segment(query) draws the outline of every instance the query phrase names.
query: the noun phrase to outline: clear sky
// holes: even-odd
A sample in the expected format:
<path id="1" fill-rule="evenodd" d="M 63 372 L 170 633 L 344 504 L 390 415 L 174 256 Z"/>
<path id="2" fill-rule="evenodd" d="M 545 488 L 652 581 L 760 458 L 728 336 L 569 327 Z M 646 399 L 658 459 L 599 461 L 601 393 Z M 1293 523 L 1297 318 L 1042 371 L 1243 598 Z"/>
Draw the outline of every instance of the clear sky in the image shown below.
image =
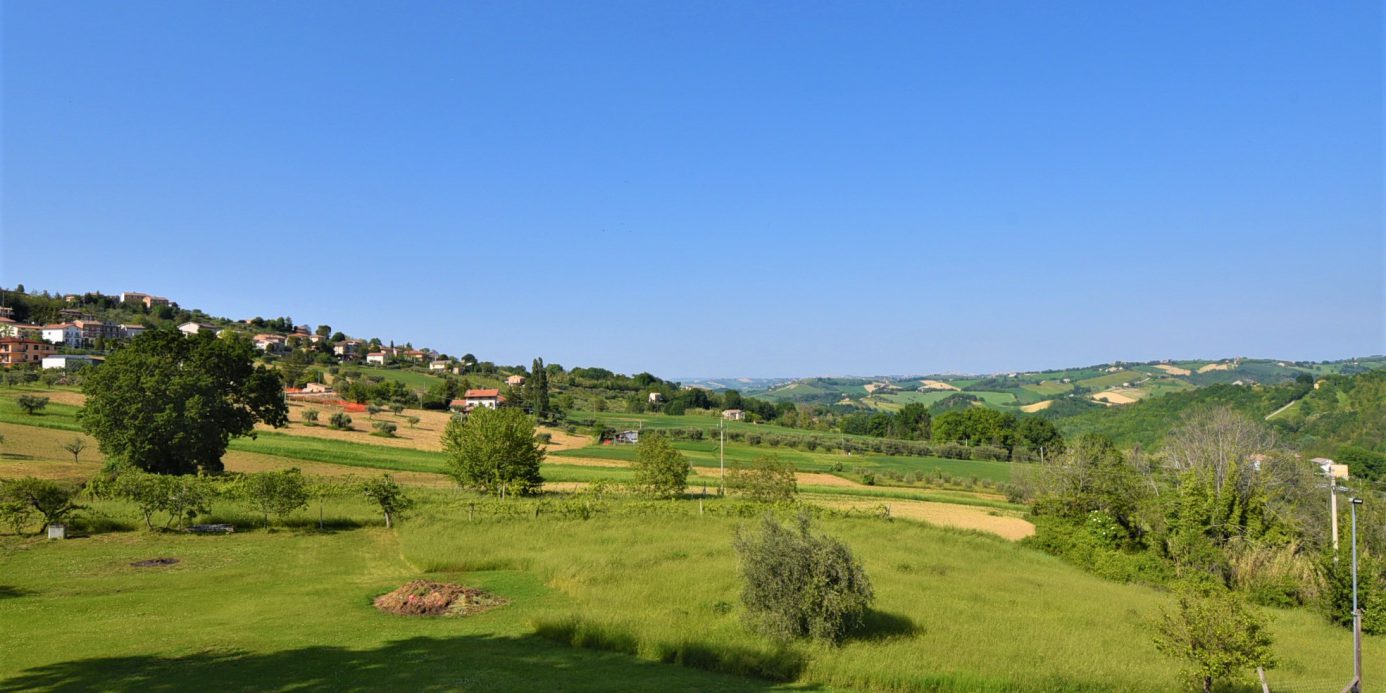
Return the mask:
<path id="1" fill-rule="evenodd" d="M 227 317 L 276 316 L 513 364 L 533 359 L 677 376 L 864 374 L 1012 370 L 1170 357 L 1260 356 L 1314 360 L 1386 352 L 1383 219 L 1383 18 L 1380 2 L 551 2 L 3 2 L 3 233 L 0 284 L 58 291 L 149 291 Z"/>

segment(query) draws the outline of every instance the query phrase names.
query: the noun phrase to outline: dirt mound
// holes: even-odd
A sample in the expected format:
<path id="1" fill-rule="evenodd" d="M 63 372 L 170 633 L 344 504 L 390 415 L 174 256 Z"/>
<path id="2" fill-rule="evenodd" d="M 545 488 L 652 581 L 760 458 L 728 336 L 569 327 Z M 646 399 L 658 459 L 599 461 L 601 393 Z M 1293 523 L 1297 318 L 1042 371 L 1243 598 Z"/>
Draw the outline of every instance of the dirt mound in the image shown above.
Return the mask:
<path id="1" fill-rule="evenodd" d="M 179 559 L 167 557 L 156 558 L 137 561 L 130 564 L 133 567 L 157 567 L 171 565 L 178 563 Z"/>
<path id="2" fill-rule="evenodd" d="M 478 589 L 455 584 L 423 580 L 415 580 L 375 599 L 374 604 L 379 610 L 402 615 L 467 615 L 489 610 L 507 604 L 507 600 Z"/>

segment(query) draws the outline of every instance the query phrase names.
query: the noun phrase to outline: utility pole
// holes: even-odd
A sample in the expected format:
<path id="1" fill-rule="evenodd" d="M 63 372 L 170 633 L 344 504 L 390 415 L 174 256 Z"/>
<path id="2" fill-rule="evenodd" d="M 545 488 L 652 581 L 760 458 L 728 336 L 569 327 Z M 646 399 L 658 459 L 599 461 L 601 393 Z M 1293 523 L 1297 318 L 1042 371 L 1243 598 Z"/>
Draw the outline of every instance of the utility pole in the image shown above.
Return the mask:
<path id="1" fill-rule="evenodd" d="M 719 420 L 719 496 L 725 496 L 725 420 Z"/>
<path id="2" fill-rule="evenodd" d="M 1330 467 L 1326 473 L 1327 475 L 1330 500 L 1331 530 L 1331 535 L 1333 551 L 1333 561 L 1337 563 L 1338 557 L 1339 541 L 1337 505 L 1336 498 L 1336 483 Z"/>
<path id="3" fill-rule="evenodd" d="M 1354 679 L 1353 692 L 1361 693 L 1362 689 L 1361 614 L 1358 602 L 1358 567 L 1356 525 L 1356 508 L 1363 503 L 1361 498 L 1354 497 L 1350 499 L 1352 520 L 1352 571 L 1353 593 L 1353 625 L 1354 647 Z"/>

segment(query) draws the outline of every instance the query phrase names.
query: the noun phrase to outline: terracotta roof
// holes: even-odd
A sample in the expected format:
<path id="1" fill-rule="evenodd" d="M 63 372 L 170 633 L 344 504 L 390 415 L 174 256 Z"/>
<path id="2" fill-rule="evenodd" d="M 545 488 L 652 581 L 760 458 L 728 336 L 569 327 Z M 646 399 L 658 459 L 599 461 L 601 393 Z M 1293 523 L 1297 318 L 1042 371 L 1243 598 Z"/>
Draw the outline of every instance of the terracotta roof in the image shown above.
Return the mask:
<path id="1" fill-rule="evenodd" d="M 470 389 L 466 391 L 464 396 L 469 399 L 476 398 L 480 398 L 499 397 L 499 389 Z"/>

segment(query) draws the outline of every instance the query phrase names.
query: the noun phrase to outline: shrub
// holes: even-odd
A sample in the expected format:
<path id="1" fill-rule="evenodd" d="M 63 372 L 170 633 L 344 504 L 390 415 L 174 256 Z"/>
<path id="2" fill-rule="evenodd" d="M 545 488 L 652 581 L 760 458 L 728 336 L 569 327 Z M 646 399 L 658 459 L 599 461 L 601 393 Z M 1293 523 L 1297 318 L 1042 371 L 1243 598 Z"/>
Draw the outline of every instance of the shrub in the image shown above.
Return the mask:
<path id="1" fill-rule="evenodd" d="M 764 518 L 759 532 L 738 531 L 733 544 L 739 558 L 739 571 L 744 582 L 741 598 L 746 610 L 745 622 L 754 632 L 782 641 L 806 636 L 835 643 L 840 641 L 852 630 L 860 626 L 873 596 L 872 587 L 861 565 L 847 546 L 832 537 L 812 534 L 808 514 L 799 515 L 796 527 L 785 528 L 768 513 Z"/>
<path id="2" fill-rule="evenodd" d="M 376 421 L 373 425 L 377 432 L 371 435 L 378 435 L 384 437 L 394 437 L 397 427 L 396 423 L 385 421 Z"/>
<path id="3" fill-rule="evenodd" d="M 344 412 L 336 412 L 329 418 L 329 427 L 338 430 L 350 430 L 352 427 L 352 420 L 350 416 Z"/>
<path id="4" fill-rule="evenodd" d="M 41 519 L 40 532 L 45 525 L 64 522 L 76 512 L 85 508 L 75 503 L 80 487 L 64 485 L 54 481 L 31 477 L 0 481 L 0 513 L 4 514 L 6 521 L 18 535 L 36 514 Z"/>
<path id="5" fill-rule="evenodd" d="M 307 505 L 309 495 L 306 482 L 300 470 L 295 467 L 287 470 L 262 472 L 248 475 L 243 480 L 242 493 L 253 508 L 263 514 L 265 526 L 269 527 L 269 517 L 272 513 L 282 520 L 289 514 Z"/>
<path id="6" fill-rule="evenodd" d="M 1365 551 L 1359 556 L 1358 595 L 1359 606 L 1362 610 L 1362 627 L 1364 634 L 1386 634 L 1386 563 Z M 1320 607 L 1331 622 L 1351 629 L 1353 620 L 1352 604 L 1351 560 L 1346 550 L 1335 563 L 1330 554 L 1324 556 L 1322 566 L 1325 586 Z"/>
<path id="7" fill-rule="evenodd" d="M 660 435 L 645 435 L 640 438 L 637 448 L 634 465 L 637 486 L 643 494 L 658 498 L 675 498 L 683 494 L 687 485 L 687 478 L 691 470 L 691 465 L 684 456 L 669 443 L 668 439 Z"/>
<path id="8" fill-rule="evenodd" d="M 797 493 L 797 484 L 793 465 L 782 461 L 776 454 L 758 457 L 748 468 L 733 469 L 729 475 L 729 487 L 749 500 L 764 503 L 780 503 L 792 501 Z"/>
<path id="9" fill-rule="evenodd" d="M 301 417 L 306 424 L 315 425 L 319 418 L 319 414 L 318 410 L 312 409 L 304 409 L 301 413 Z"/>
<path id="10" fill-rule="evenodd" d="M 411 429 L 415 427 L 420 421 L 420 417 L 416 416 L 410 416 L 405 418 Z"/>
<path id="11" fill-rule="evenodd" d="M 1224 679 L 1248 668 L 1274 666 L 1271 650 L 1271 636 L 1264 616 L 1248 607 L 1236 594 L 1220 588 L 1185 588 L 1178 592 L 1174 606 L 1163 613 L 1156 625 L 1155 645 L 1162 653 L 1184 659 L 1184 673 L 1191 683 L 1201 687 L 1205 693 L 1211 693 L 1215 680 Z"/>

